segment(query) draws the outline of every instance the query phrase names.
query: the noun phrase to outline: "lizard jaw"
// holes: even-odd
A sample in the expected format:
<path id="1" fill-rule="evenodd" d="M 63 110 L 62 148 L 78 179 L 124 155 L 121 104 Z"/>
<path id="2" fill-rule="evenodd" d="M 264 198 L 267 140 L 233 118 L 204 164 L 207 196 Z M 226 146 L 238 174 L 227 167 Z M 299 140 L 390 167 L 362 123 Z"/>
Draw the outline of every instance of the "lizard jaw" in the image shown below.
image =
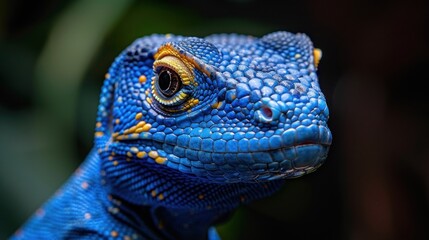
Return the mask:
<path id="1" fill-rule="evenodd" d="M 325 126 L 321 126 L 311 125 L 311 126 L 285 130 L 281 135 L 271 137 L 277 141 L 267 141 L 271 144 L 263 144 L 257 140 L 252 146 L 251 141 L 247 141 L 247 148 L 236 147 L 235 149 L 227 147 L 221 149 L 212 143 L 213 148 L 204 148 L 200 142 L 198 145 L 193 145 L 191 140 L 171 142 L 166 140 L 166 138 L 162 141 L 146 133 L 141 135 L 144 137 L 134 138 L 131 137 L 120 140 L 121 142 L 138 141 L 143 145 L 148 144 L 153 144 L 158 151 L 158 155 L 163 156 L 164 161 L 154 161 L 184 173 L 194 175 L 200 178 L 204 178 L 219 182 L 252 182 L 297 177 L 316 170 L 324 161 L 327 156 L 332 139 L 331 131 Z"/>

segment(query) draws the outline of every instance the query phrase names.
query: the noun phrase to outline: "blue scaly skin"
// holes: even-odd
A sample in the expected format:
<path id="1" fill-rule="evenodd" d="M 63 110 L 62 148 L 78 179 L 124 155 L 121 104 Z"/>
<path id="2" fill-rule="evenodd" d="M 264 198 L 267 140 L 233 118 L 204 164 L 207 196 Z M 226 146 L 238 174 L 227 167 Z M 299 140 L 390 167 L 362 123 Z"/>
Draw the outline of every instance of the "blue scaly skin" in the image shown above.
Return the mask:
<path id="1" fill-rule="evenodd" d="M 214 35 L 202 38 L 167 35 L 152 35 L 138 39 L 118 56 L 107 73 L 101 93 L 97 117 L 94 148 L 69 181 L 16 232 L 11 239 L 219 239 L 213 226 L 226 219 L 239 205 L 268 196 L 280 188 L 287 178 L 294 178 L 316 170 L 325 161 L 332 138 L 327 122 L 329 113 L 325 98 L 319 87 L 316 71 L 321 55 L 306 35 L 283 32 L 275 32 L 259 38 L 233 34 Z"/>

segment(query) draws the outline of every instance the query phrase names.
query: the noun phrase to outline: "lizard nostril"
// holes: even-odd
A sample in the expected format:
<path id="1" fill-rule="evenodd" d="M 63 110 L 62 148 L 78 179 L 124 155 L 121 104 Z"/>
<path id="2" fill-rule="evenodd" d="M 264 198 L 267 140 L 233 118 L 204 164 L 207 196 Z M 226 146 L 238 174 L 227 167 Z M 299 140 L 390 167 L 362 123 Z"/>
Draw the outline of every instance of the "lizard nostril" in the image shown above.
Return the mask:
<path id="1" fill-rule="evenodd" d="M 257 110 L 255 112 L 255 116 L 254 116 L 256 120 L 262 123 L 274 123 L 279 119 L 280 113 L 280 108 L 278 104 L 274 101 L 268 98 L 263 98 L 261 101 L 259 106 L 256 106 Z"/>
<path id="2" fill-rule="evenodd" d="M 271 119 L 273 114 L 271 108 L 270 108 L 267 106 L 263 106 L 262 109 L 262 113 L 267 119 Z"/>

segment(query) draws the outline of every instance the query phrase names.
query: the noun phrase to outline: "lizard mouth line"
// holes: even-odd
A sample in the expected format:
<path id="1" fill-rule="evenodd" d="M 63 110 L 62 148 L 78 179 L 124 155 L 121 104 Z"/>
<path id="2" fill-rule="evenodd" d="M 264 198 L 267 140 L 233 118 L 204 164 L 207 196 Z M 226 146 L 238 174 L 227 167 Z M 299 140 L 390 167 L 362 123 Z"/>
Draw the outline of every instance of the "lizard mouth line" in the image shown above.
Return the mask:
<path id="1" fill-rule="evenodd" d="M 148 141 L 148 140 L 158 144 L 160 144 L 174 148 L 176 147 L 200 152 L 215 153 L 225 153 L 223 154 L 232 153 L 244 153 L 248 152 L 255 153 L 262 152 L 281 151 L 291 149 L 296 147 L 315 146 L 329 147 L 332 144 L 328 143 L 323 143 L 320 141 L 306 141 L 299 143 L 298 143 L 291 145 L 286 145 L 281 147 L 273 148 L 269 148 L 250 150 L 224 151 L 210 151 L 199 148 L 191 147 L 190 145 L 186 146 L 163 142 L 165 141 L 158 141 L 153 139 L 133 138 L 132 137 L 117 139 L 119 138 L 114 138 L 114 141 L 123 142 L 140 141 L 138 140 Z"/>
<path id="2" fill-rule="evenodd" d="M 293 145 L 276 148 L 261 149 L 251 150 L 239 151 L 241 150 L 233 151 L 209 151 L 200 149 L 192 148 L 188 146 L 181 146 L 167 143 L 163 142 L 158 142 L 164 145 L 168 145 L 173 148 L 175 147 L 182 148 L 186 150 L 188 149 L 193 151 L 211 153 L 233 154 L 244 153 L 257 153 L 272 152 L 290 150 L 290 149 L 298 147 L 315 146 L 329 147 L 331 145 L 329 144 L 324 144 L 315 142 L 311 142 L 301 143 Z"/>

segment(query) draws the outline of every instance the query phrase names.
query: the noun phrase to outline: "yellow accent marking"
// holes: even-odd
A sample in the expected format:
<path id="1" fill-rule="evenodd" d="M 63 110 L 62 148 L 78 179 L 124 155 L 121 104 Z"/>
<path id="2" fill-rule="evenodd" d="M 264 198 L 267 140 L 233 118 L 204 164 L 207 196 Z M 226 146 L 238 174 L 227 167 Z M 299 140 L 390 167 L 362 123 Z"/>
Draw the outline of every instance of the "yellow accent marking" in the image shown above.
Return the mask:
<path id="1" fill-rule="evenodd" d="M 143 132 L 143 128 L 138 128 L 134 131 L 137 133 L 139 133 Z"/>
<path id="2" fill-rule="evenodd" d="M 143 114 L 141 113 L 137 113 L 135 117 L 136 120 L 138 120 L 142 118 Z"/>
<path id="3" fill-rule="evenodd" d="M 135 132 L 136 128 L 137 129 L 137 126 L 134 126 L 125 131 L 127 132 L 128 130 L 128 133 L 132 133 Z"/>
<path id="4" fill-rule="evenodd" d="M 96 125 L 97 128 L 99 128 L 103 125 L 102 124 L 101 122 L 97 122 Z"/>
<path id="5" fill-rule="evenodd" d="M 84 182 L 81 183 L 81 187 L 84 189 L 87 189 L 89 185 L 88 183 L 84 181 Z"/>
<path id="6" fill-rule="evenodd" d="M 113 230 L 114 231 L 111 231 L 110 235 L 113 237 L 117 237 L 118 236 L 118 232 L 117 232 Z"/>
<path id="7" fill-rule="evenodd" d="M 122 103 L 123 101 L 122 97 L 118 97 L 117 100 L 117 102 Z"/>
<path id="8" fill-rule="evenodd" d="M 313 51 L 314 60 L 314 64 L 316 68 L 317 68 L 322 57 L 322 53 L 321 49 L 317 48 L 316 47 Z"/>
<path id="9" fill-rule="evenodd" d="M 132 238 L 127 235 L 126 234 L 123 238 L 123 240 L 132 240 L 130 239 Z"/>
<path id="10" fill-rule="evenodd" d="M 103 132 L 95 132 L 95 137 L 101 137 L 105 134 Z"/>
<path id="11" fill-rule="evenodd" d="M 135 126 L 138 128 L 143 126 L 147 123 L 145 121 L 141 121 Z"/>
<path id="12" fill-rule="evenodd" d="M 193 107 L 199 103 L 199 99 L 192 98 L 190 99 L 185 103 L 184 102 L 183 109 L 188 109 Z"/>
<path id="13" fill-rule="evenodd" d="M 223 106 L 224 102 L 222 100 L 221 102 L 217 102 L 211 105 L 212 108 L 214 108 L 218 109 Z"/>
<path id="14" fill-rule="evenodd" d="M 90 219 L 91 218 L 91 214 L 89 213 L 85 213 L 84 216 L 85 219 Z"/>
<path id="15" fill-rule="evenodd" d="M 152 99 L 148 97 L 147 99 L 146 97 L 146 101 L 150 104 L 152 104 Z"/>
<path id="16" fill-rule="evenodd" d="M 158 196 L 159 201 L 160 200 L 163 200 L 164 198 L 164 196 L 161 192 Z"/>
<path id="17" fill-rule="evenodd" d="M 118 164 L 118 161 L 114 161 L 113 164 L 115 166 L 119 165 Z"/>
<path id="18" fill-rule="evenodd" d="M 124 134 L 120 135 L 119 134 L 115 134 L 111 135 L 116 139 L 114 140 L 122 140 L 127 139 L 131 137 L 132 139 L 136 139 L 139 137 L 139 133 L 148 131 L 151 129 L 152 125 L 143 121 L 141 121 L 136 125 L 131 127 L 131 128 L 124 130 Z"/>
<path id="19" fill-rule="evenodd" d="M 105 74 L 105 79 L 109 79 L 110 78 L 110 74 L 108 73 Z"/>
<path id="20" fill-rule="evenodd" d="M 137 155 L 138 158 L 142 158 L 146 156 L 146 152 L 138 152 Z"/>
<path id="21" fill-rule="evenodd" d="M 124 140 L 126 136 L 127 135 L 120 135 L 116 137 L 115 136 L 115 140 Z"/>
<path id="22" fill-rule="evenodd" d="M 151 127 L 151 124 L 148 123 L 146 124 L 142 127 L 143 131 L 145 131 L 145 132 L 151 129 L 152 125 Z"/>
<path id="23" fill-rule="evenodd" d="M 167 159 L 162 157 L 157 157 L 156 159 L 155 157 L 155 162 L 159 164 L 164 164 L 165 163 Z"/>
<path id="24" fill-rule="evenodd" d="M 300 58 L 301 56 L 301 54 L 297 53 L 297 55 L 296 53 L 294 57 L 296 58 Z"/>
<path id="25" fill-rule="evenodd" d="M 204 199 L 204 195 L 202 194 L 201 194 L 197 197 L 201 200 Z"/>
<path id="26" fill-rule="evenodd" d="M 188 95 L 186 93 L 182 92 L 179 94 L 179 98 L 181 99 L 185 99 Z"/>
<path id="27" fill-rule="evenodd" d="M 151 192 L 151 196 L 154 197 L 158 194 L 157 193 L 156 190 L 152 190 Z"/>
<path id="28" fill-rule="evenodd" d="M 115 122 L 117 124 L 121 123 L 120 122 L 120 119 L 116 119 Z"/>
<path id="29" fill-rule="evenodd" d="M 157 151 L 150 151 L 148 155 L 150 155 L 148 156 L 154 159 L 158 157 L 159 156 Z"/>
<path id="30" fill-rule="evenodd" d="M 145 75 L 141 75 L 139 78 L 139 82 L 143 84 L 144 83 L 145 83 L 147 79 Z"/>
<path id="31" fill-rule="evenodd" d="M 128 157 L 132 157 L 133 156 L 131 152 L 127 152 L 126 154 Z"/>
<path id="32" fill-rule="evenodd" d="M 112 137 L 115 138 L 119 135 L 119 132 L 116 132 L 112 134 Z"/>
<path id="33" fill-rule="evenodd" d="M 109 156 L 108 159 L 109 161 L 113 160 L 113 156 Z"/>
<path id="34" fill-rule="evenodd" d="M 131 147 L 130 150 L 132 153 L 136 153 L 140 151 L 139 150 L 137 147 Z"/>

